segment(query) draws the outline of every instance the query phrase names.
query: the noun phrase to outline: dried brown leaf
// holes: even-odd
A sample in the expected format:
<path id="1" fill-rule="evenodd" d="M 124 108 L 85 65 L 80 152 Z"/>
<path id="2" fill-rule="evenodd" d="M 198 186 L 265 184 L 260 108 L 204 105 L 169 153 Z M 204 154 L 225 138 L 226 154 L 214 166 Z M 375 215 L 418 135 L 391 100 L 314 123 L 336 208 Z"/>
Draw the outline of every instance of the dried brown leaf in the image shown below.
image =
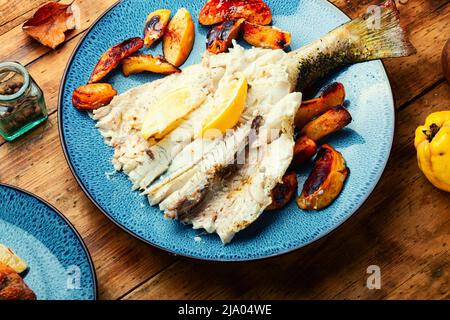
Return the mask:
<path id="1" fill-rule="evenodd" d="M 34 16 L 23 25 L 23 30 L 29 35 L 44 45 L 53 49 L 65 41 L 66 37 L 64 32 L 75 29 L 76 25 L 75 19 L 72 10 L 72 4 L 63 4 L 55 2 L 51 2 L 38 9 Z"/>

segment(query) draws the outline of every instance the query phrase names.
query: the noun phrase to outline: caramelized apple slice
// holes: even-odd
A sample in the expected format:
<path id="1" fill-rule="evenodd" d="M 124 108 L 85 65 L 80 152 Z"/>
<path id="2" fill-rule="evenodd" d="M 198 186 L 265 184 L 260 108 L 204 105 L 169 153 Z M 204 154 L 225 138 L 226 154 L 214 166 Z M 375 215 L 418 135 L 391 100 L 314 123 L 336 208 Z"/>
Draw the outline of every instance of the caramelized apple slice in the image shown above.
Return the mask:
<path id="1" fill-rule="evenodd" d="M 152 55 L 142 54 L 136 54 L 125 58 L 122 62 L 122 70 L 124 75 L 127 76 L 138 73 L 145 72 L 150 72 L 160 74 L 169 74 L 178 73 L 182 71 L 168 62 L 161 56 L 153 57 Z"/>
<path id="2" fill-rule="evenodd" d="M 227 20 L 234 19 L 243 18 L 250 22 L 261 25 L 267 25 L 271 23 L 272 19 L 272 14 L 268 5 L 261 0 L 208 0 L 207 2 L 200 12 L 199 18 L 199 22 L 204 25 L 212 25 L 221 23 Z"/>
<path id="3" fill-rule="evenodd" d="M 297 127 L 301 129 L 305 125 L 316 117 L 324 113 L 332 108 L 343 105 L 345 100 L 346 95 L 344 85 L 341 83 L 334 82 L 326 87 L 323 91 L 320 97 L 312 100 L 304 101 L 298 111 L 295 118 L 295 123 Z"/>
<path id="4" fill-rule="evenodd" d="M 232 44 L 232 40 L 237 38 L 239 34 L 240 28 L 245 19 L 239 19 L 237 20 L 229 20 L 213 28 L 207 35 L 207 50 L 212 53 L 216 54 L 228 51 L 229 48 Z"/>
<path id="5" fill-rule="evenodd" d="M 82 86 L 77 89 L 73 92 L 72 100 L 73 104 L 77 109 L 82 110 L 94 110 L 106 105 L 108 105 L 117 94 L 116 90 L 109 84 L 103 83 L 96 83 Z"/>
<path id="6" fill-rule="evenodd" d="M 165 59 L 172 64 L 177 67 L 183 64 L 187 59 L 193 47 L 195 36 L 195 27 L 190 14 L 188 10 L 184 8 L 181 8 L 172 19 L 169 24 L 163 39 L 163 50 Z"/>
<path id="7" fill-rule="evenodd" d="M 311 139 L 305 136 L 301 136 L 296 142 L 294 148 L 294 155 L 293 160 L 291 166 L 292 168 L 296 169 L 300 168 L 303 164 L 312 159 L 317 152 L 317 146 L 315 142 Z"/>
<path id="8" fill-rule="evenodd" d="M 283 181 L 274 188 L 271 193 L 272 199 L 272 204 L 266 210 L 277 210 L 282 208 L 286 206 L 290 201 L 292 199 L 298 188 L 297 175 L 295 172 L 289 172 L 283 177 Z"/>
<path id="9" fill-rule="evenodd" d="M 121 60 L 137 52 L 143 47 L 144 43 L 141 38 L 132 38 L 114 46 L 106 51 L 100 59 L 95 68 L 88 83 L 94 83 L 98 82 L 103 79 L 106 75 L 118 66 Z"/>
<path id="10" fill-rule="evenodd" d="M 329 145 L 323 145 L 318 154 L 315 163 L 312 173 L 305 182 L 301 196 L 297 199 L 297 203 L 300 208 L 306 210 L 320 210 L 329 206 L 338 196 L 341 192 L 345 182 L 349 174 L 349 169 L 347 168 L 345 160 L 341 154 Z"/>
<path id="11" fill-rule="evenodd" d="M 152 12 L 148 17 L 145 25 L 144 34 L 144 45 L 148 48 L 154 43 L 161 38 L 162 38 L 166 29 L 170 19 L 171 11 L 166 9 L 162 9 Z"/>
<path id="12" fill-rule="evenodd" d="M 283 31 L 274 27 L 257 25 L 246 21 L 243 25 L 243 36 L 244 40 L 253 46 L 258 47 L 268 48 L 275 49 L 285 49 L 290 45 L 291 41 L 291 33 Z"/>
<path id="13" fill-rule="evenodd" d="M 351 115 L 346 108 L 342 107 L 337 107 L 328 111 L 322 115 L 318 117 L 306 125 L 300 133 L 315 141 L 318 141 L 323 138 L 333 133 L 342 129 L 351 123 L 352 119 Z"/>

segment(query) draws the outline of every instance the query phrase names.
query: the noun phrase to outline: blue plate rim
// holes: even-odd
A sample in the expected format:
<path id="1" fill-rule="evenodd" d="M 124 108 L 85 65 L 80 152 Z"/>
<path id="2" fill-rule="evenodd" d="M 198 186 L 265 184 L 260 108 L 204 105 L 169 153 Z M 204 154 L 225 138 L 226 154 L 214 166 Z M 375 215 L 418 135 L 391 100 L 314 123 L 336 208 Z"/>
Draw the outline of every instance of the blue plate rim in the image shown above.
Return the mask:
<path id="1" fill-rule="evenodd" d="M 74 234 L 79 242 L 86 255 L 89 265 L 93 281 L 94 291 L 94 295 L 92 300 L 98 300 L 98 282 L 94 264 L 93 263 L 91 255 L 85 243 L 80 234 L 69 220 L 57 209 L 47 201 L 40 197 L 30 192 L 18 187 L 3 183 L 0 183 L 0 187 L 5 187 L 31 197 L 37 200 L 45 205 L 60 217 L 71 230 Z"/>
<path id="2" fill-rule="evenodd" d="M 259 257 L 240 259 L 212 259 L 181 253 L 161 246 L 151 242 L 134 232 L 114 219 L 95 199 L 83 183 L 73 165 L 69 154 L 63 129 L 63 125 L 62 106 L 64 90 L 69 70 L 81 46 L 94 27 L 111 11 L 118 5 L 126 0 L 119 0 L 100 15 L 87 30 L 77 44 L 69 58 L 61 80 L 59 91 L 57 108 L 58 116 L 58 128 L 60 141 L 66 161 L 72 174 L 84 193 L 100 212 L 106 216 L 112 223 L 131 236 L 153 247 L 173 255 L 197 261 L 224 263 L 232 263 L 261 261 L 270 259 L 285 255 L 307 247 L 333 233 L 352 217 L 354 217 L 372 194 L 384 173 L 392 152 L 395 134 L 395 124 L 396 120 L 395 107 L 395 102 L 391 84 L 384 62 L 381 60 L 374 60 L 379 62 L 383 70 L 383 76 L 389 88 L 389 100 L 392 107 L 392 117 L 391 130 L 387 155 L 383 161 L 383 163 L 380 167 L 381 169 L 373 181 L 372 186 L 353 211 L 349 215 L 333 228 L 324 232 L 306 244 L 270 255 L 263 257 Z M 344 12 L 336 5 L 328 0 L 326 2 L 344 15 L 350 20 L 352 18 Z"/>

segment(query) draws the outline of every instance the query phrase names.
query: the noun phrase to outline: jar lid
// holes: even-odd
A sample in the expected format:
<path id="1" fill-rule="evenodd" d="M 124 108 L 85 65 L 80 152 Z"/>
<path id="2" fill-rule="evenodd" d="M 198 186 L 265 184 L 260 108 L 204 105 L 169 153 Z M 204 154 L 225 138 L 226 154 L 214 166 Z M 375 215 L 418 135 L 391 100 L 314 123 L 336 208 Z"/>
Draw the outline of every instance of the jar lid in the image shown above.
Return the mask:
<path id="1" fill-rule="evenodd" d="M 0 74 L 7 71 L 15 72 L 20 73 L 23 77 L 24 81 L 22 86 L 19 91 L 11 95 L 1 95 L 0 93 L 0 101 L 11 101 L 16 99 L 22 96 L 25 92 L 29 86 L 30 81 L 30 77 L 28 72 L 25 67 L 23 67 L 20 63 L 16 62 L 0 62 Z"/>

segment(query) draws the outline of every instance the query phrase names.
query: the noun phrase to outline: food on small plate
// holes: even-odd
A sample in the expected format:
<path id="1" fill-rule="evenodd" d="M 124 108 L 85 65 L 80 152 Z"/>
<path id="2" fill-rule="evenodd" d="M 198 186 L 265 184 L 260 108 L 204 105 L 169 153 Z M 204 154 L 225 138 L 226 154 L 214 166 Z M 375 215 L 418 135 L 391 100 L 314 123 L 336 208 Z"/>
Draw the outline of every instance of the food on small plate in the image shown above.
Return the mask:
<path id="1" fill-rule="evenodd" d="M 164 57 L 160 56 L 155 57 L 149 54 L 135 54 L 122 60 L 122 70 L 124 75 L 127 76 L 133 74 L 145 72 L 149 72 L 166 75 L 181 72 L 181 70 L 168 62 Z"/>
<path id="2" fill-rule="evenodd" d="M 124 172 L 132 182 L 133 189 L 139 190 L 147 197 L 152 205 L 158 205 L 166 218 L 178 220 L 195 228 L 218 234 L 223 243 L 229 243 L 237 233 L 245 229 L 258 219 L 273 202 L 272 191 L 284 177 L 294 159 L 294 119 L 301 104 L 302 94 L 294 90 L 321 79 L 341 66 L 368 60 L 409 55 L 415 53 L 399 24 L 398 12 L 394 2 L 390 0 L 380 7 L 379 12 L 367 14 L 340 27 L 305 47 L 289 53 L 284 51 L 259 48 L 245 49 L 238 45 L 219 55 L 205 54 L 200 64 L 187 67 L 182 73 L 173 74 L 154 82 L 144 84 L 120 95 L 107 106 L 94 111 L 94 117 L 106 143 L 114 148 L 113 164 L 116 170 Z M 319 155 L 318 169 L 311 178 L 308 192 L 300 203 L 306 207 L 317 198 L 317 208 L 324 206 L 338 194 L 348 173 L 342 156 L 332 148 L 325 146 Z M 230 123 L 209 126 L 216 129 L 227 128 L 225 133 L 213 139 L 203 139 L 203 134 L 197 134 L 199 125 L 209 122 L 211 111 L 224 100 L 230 84 L 245 77 L 247 91 L 244 108 L 237 123 L 232 127 Z M 158 112 L 162 120 L 148 126 L 150 132 L 142 136 L 142 124 L 153 103 L 179 88 L 186 88 L 190 92 L 200 91 L 205 94 L 203 103 L 178 121 L 182 114 L 167 121 L 168 115 Z M 373 29 L 367 23 L 375 14 L 380 17 L 381 27 Z M 171 129 L 161 140 L 145 139 L 153 134 L 166 131 L 167 126 Z M 314 133 L 313 138 L 321 137 L 331 130 L 305 130 Z M 328 114 L 317 122 L 330 119 L 332 124 L 341 118 Z M 343 115 L 343 110 L 336 110 L 336 115 Z M 244 88 L 242 79 L 237 88 Z M 159 123 L 166 123 L 161 127 L 155 131 Z M 176 128 L 167 125 L 174 123 Z M 338 178 L 342 183 L 339 189 Z M 325 195 L 319 191 L 324 188 Z"/>
<path id="3" fill-rule="evenodd" d="M 34 292 L 28 287 L 20 275 L 12 268 L 0 261 L 0 300 L 36 300 L 36 296 Z"/>
<path id="4" fill-rule="evenodd" d="M 112 100 L 117 94 L 117 91 L 110 84 L 102 83 L 94 83 L 90 84 L 81 86 L 74 91 L 72 97 L 72 102 L 75 107 L 80 110 L 94 110 L 109 104 Z"/>
<path id="5" fill-rule="evenodd" d="M 22 28 L 24 32 L 25 32 L 42 44 L 52 49 L 54 49 L 64 42 L 66 38 L 65 32 L 76 28 L 76 23 L 72 9 L 72 3 L 68 4 L 63 4 L 55 2 L 50 2 L 38 9 L 32 18 L 25 23 Z"/>
<path id="6" fill-rule="evenodd" d="M 93 72 L 90 78 L 89 83 L 96 83 L 100 81 L 110 72 L 118 66 L 123 59 L 137 52 L 143 47 L 144 43 L 141 38 L 131 38 L 114 46 L 106 51 L 102 56 L 95 67 Z"/>
<path id="7" fill-rule="evenodd" d="M 14 270 L 15 272 L 20 273 L 24 272 L 28 267 L 26 262 L 18 256 L 9 248 L 1 244 L 0 245 L 0 263 L 4 263 L 5 264 Z"/>
<path id="8" fill-rule="evenodd" d="M 345 160 L 342 155 L 328 144 L 322 146 L 315 160 L 314 167 L 311 174 L 305 182 L 301 196 L 297 198 L 297 203 L 300 208 L 304 210 L 320 210 L 329 206 L 338 196 L 341 192 L 344 186 L 344 184 L 349 174 L 349 169 L 347 168 Z"/>
<path id="9" fill-rule="evenodd" d="M 191 16 L 188 10 L 182 7 L 175 15 L 170 22 L 164 35 L 163 40 L 163 50 L 165 59 L 172 64 L 177 67 L 181 66 L 187 59 L 193 47 L 195 36 L 195 27 Z"/>
<path id="10" fill-rule="evenodd" d="M 13 251 L 0 243 L 0 300 L 35 300 L 36 296 L 30 288 L 25 283 L 19 274 L 25 272 L 28 268 L 27 263 L 13 252 Z"/>
<path id="11" fill-rule="evenodd" d="M 207 35 L 207 50 L 212 53 L 216 54 L 228 51 L 232 44 L 232 40 L 236 39 L 238 37 L 241 26 L 246 19 L 234 19 L 226 21 L 210 30 Z"/>
<path id="12" fill-rule="evenodd" d="M 286 174 L 283 178 L 281 183 L 280 183 L 273 189 L 271 193 L 272 199 L 272 204 L 265 210 L 278 210 L 284 208 L 293 198 L 297 191 L 298 185 L 297 176 L 296 172 L 292 171 Z"/>
<path id="13" fill-rule="evenodd" d="M 250 44 L 256 47 L 268 48 L 273 49 L 284 49 L 288 47 L 291 43 L 291 35 L 289 32 L 283 31 L 275 27 L 265 26 L 260 25 L 252 23 L 246 21 L 243 25 L 242 30 L 244 40 Z"/>
<path id="14" fill-rule="evenodd" d="M 159 140 L 163 138 L 177 127 L 187 116 L 201 105 L 207 97 L 200 91 L 194 91 L 186 87 L 169 92 L 154 103 L 148 108 L 148 112 L 144 120 L 142 131 L 142 137 L 147 140 L 153 138 Z"/>
<path id="15" fill-rule="evenodd" d="M 268 5 L 261 0 L 208 0 L 200 12 L 199 20 L 200 24 L 207 25 L 212 25 L 224 22 L 226 20 L 243 18 L 247 21 L 261 25 L 267 25 L 271 23 L 272 19 L 272 14 Z"/>
<path id="16" fill-rule="evenodd" d="M 246 78 L 242 73 L 236 74 L 236 79 L 231 80 L 224 88 L 217 100 L 217 102 L 202 122 L 201 128 L 196 137 L 202 137 L 208 139 L 213 139 L 221 136 L 228 130 L 234 128 L 239 121 L 244 110 L 248 91 L 248 84 Z"/>
<path id="17" fill-rule="evenodd" d="M 344 128 L 351 123 L 352 119 L 351 115 L 347 109 L 343 107 L 337 107 L 327 111 L 327 112 L 313 120 L 302 128 L 301 133 L 312 140 L 317 141 L 331 134 Z"/>
<path id="18" fill-rule="evenodd" d="M 162 38 L 164 34 L 168 24 L 170 20 L 171 11 L 166 9 L 162 9 L 152 12 L 148 17 L 145 25 L 144 34 L 144 44 L 146 48 L 148 48 L 157 41 Z"/>
<path id="19" fill-rule="evenodd" d="M 431 183 L 436 187 L 445 191 L 450 192 L 450 111 L 441 111 L 430 114 L 427 118 L 424 125 L 417 128 L 415 135 L 415 146 L 417 150 L 417 155 L 419 167 Z"/>
<path id="20" fill-rule="evenodd" d="M 294 153 L 293 160 L 291 166 L 292 168 L 297 169 L 301 168 L 301 166 L 313 158 L 317 151 L 318 150 L 316 142 L 306 136 L 300 136 L 296 141 L 294 148 Z"/>
<path id="21" fill-rule="evenodd" d="M 316 117 L 324 113 L 333 108 L 344 105 L 345 97 L 346 95 L 344 85 L 341 83 L 334 82 L 326 87 L 319 98 L 314 99 L 303 102 L 296 115 L 295 122 L 296 126 L 301 129 L 305 125 Z"/>

